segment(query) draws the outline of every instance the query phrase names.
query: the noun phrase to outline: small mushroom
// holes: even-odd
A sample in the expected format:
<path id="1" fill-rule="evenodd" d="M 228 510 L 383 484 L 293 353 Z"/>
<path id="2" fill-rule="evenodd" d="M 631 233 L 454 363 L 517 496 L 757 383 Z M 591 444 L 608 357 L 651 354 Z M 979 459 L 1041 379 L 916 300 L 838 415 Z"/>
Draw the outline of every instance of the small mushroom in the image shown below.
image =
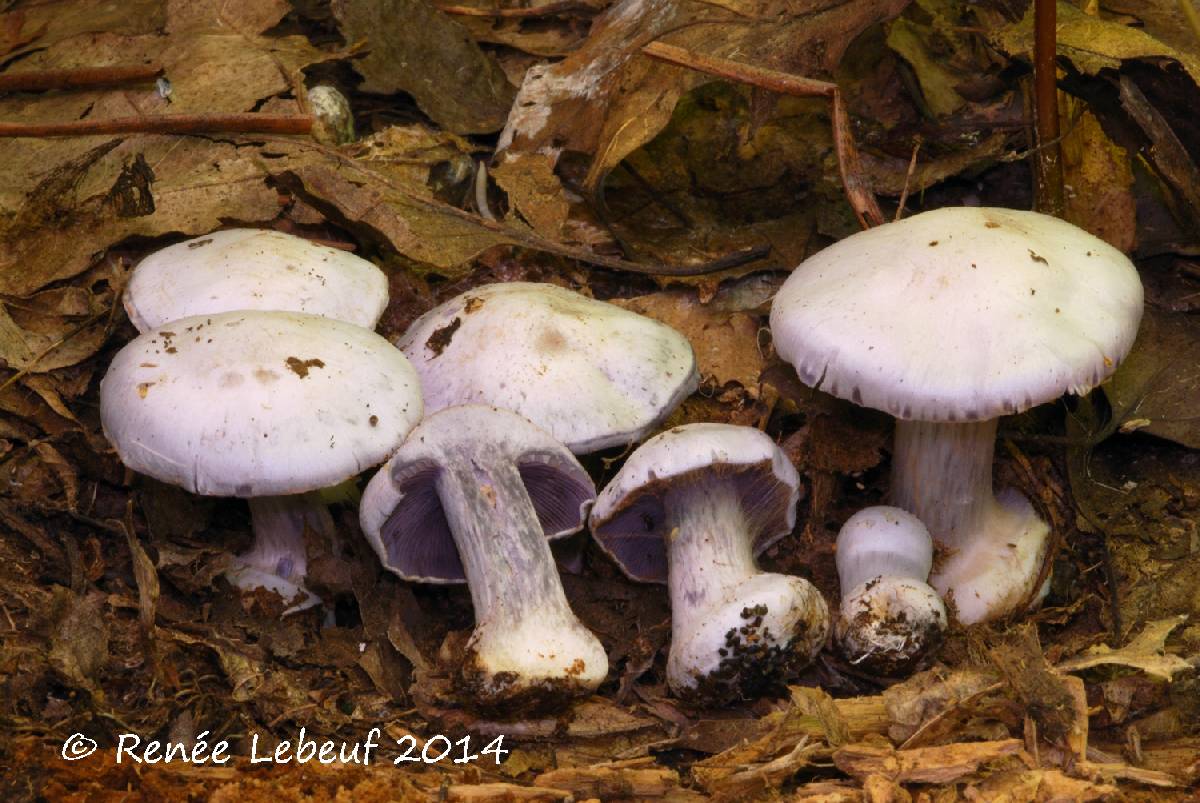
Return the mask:
<path id="1" fill-rule="evenodd" d="M 132 323 L 141 333 L 188 316 L 243 310 L 271 310 L 305 312 L 373 328 L 388 303 L 387 277 L 375 265 L 357 256 L 278 231 L 251 229 L 229 229 L 190 239 L 155 252 L 141 261 L 132 273 L 122 301 Z"/>
<path id="2" fill-rule="evenodd" d="M 607 657 L 597 638 L 579 622 L 569 606 L 547 541 L 581 530 L 596 493 L 591 479 L 569 450 L 543 430 L 514 413 L 480 405 L 449 407 L 424 419 L 366 487 L 360 509 L 361 527 L 386 568 L 408 581 L 432 583 L 468 583 L 477 619 L 458 678 L 467 698 L 482 709 L 502 710 L 506 716 L 548 708 L 596 688 L 607 675 Z"/>
<path id="3" fill-rule="evenodd" d="M 1049 584 L 1037 585 L 1045 561 L 1049 528 L 1021 493 L 1009 488 L 993 494 L 992 465 L 998 419 L 1070 393 L 1085 394 L 1110 375 L 1132 346 L 1142 313 L 1143 293 L 1137 271 L 1127 257 L 1098 238 L 1062 220 L 1032 212 L 974 207 L 940 209 L 854 234 L 804 261 L 787 279 L 773 302 L 770 319 L 775 347 L 805 383 L 842 398 L 893 414 L 897 419 L 892 464 L 892 500 L 924 522 L 943 551 L 930 582 L 952 605 L 959 622 L 966 624 L 1002 617 L 1040 600 Z"/>
<path id="4" fill-rule="evenodd" d="M 106 435 L 127 467 L 198 494 L 248 498 L 256 537 L 255 546 L 237 560 L 229 578 L 241 587 L 269 587 L 306 608 L 318 601 L 302 585 L 306 567 L 304 527 L 333 527 L 318 491 L 338 484 L 383 461 L 401 442 L 423 413 L 417 376 L 405 357 L 378 334 L 355 325 L 303 313 L 247 311 L 184 318 L 145 333 L 127 344 L 114 358 L 100 386 L 101 421 Z"/>
<path id="5" fill-rule="evenodd" d="M 840 614 L 835 624 L 835 638 L 845 656 L 852 664 L 888 675 L 893 675 L 906 669 L 940 642 L 947 624 L 946 610 L 938 594 L 926 583 L 932 564 L 932 538 L 923 523 L 913 515 L 896 507 L 876 506 L 859 511 L 844 524 L 838 535 L 836 559 L 842 591 Z"/>
<path id="6" fill-rule="evenodd" d="M 668 583 L 672 609 L 672 639 L 667 668 L 668 685 L 676 695 L 709 704 L 762 693 L 811 661 L 827 640 L 830 620 L 826 604 L 813 585 L 800 577 L 761 572 L 754 556 L 793 529 L 801 485 L 795 468 L 770 438 L 754 428 L 720 424 L 692 424 L 672 429 L 652 438 L 635 451 L 599 497 L 590 519 L 594 538 L 632 580 Z"/>
<path id="7" fill-rule="evenodd" d="M 692 347 L 681 334 L 657 321 L 550 284 L 515 282 L 479 286 L 436 307 L 415 321 L 396 343 L 412 361 L 421 378 L 427 409 L 434 411 L 459 404 L 486 404 L 514 411 L 547 430 L 578 455 L 614 446 L 628 445 L 654 430 L 699 384 Z"/>

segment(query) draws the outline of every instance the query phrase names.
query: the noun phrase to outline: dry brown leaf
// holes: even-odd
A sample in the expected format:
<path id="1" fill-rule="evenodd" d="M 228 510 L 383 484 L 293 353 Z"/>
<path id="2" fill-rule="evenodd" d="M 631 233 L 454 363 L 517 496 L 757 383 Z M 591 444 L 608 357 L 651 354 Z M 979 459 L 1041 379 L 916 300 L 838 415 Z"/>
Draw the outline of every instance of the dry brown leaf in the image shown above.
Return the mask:
<path id="1" fill-rule="evenodd" d="M 1200 448 L 1200 374 L 1196 367 L 1200 362 L 1200 324 L 1194 316 L 1162 312 L 1148 307 L 1132 350 L 1103 388 L 1112 408 L 1113 421 L 1124 433 L 1140 430 L 1195 448 Z"/>
<path id="2" fill-rule="evenodd" d="M 692 0 L 621 0 L 594 21 L 589 37 L 579 49 L 554 65 L 535 65 L 527 73 L 502 134 L 499 150 L 517 153 L 576 151 L 593 156 L 584 186 L 594 191 L 613 167 L 663 129 L 682 93 L 713 79 L 709 76 L 654 62 L 639 53 L 642 46 L 656 39 L 707 55 L 733 58 L 746 63 L 810 77 L 831 73 L 853 36 L 872 24 L 896 15 L 909 0 L 781 3 L 771 0 L 738 0 L 720 5 Z"/>
<path id="3" fill-rule="evenodd" d="M 1123 60 L 1165 58 L 1178 61 L 1196 83 L 1200 85 L 1200 57 L 1193 52 L 1178 50 L 1163 43 L 1145 31 L 1103 17 L 1086 14 L 1073 4 L 1060 0 L 1057 4 L 1056 38 L 1059 55 L 1068 59 L 1079 69 L 1092 76 L 1104 69 L 1120 69 Z M 1033 48 L 1033 10 L 1032 5 L 1021 21 L 996 30 L 991 36 L 993 43 L 1005 53 L 1030 59 Z"/>
<path id="4" fill-rule="evenodd" d="M 719 388 L 734 381 L 754 394 L 764 363 L 758 335 L 762 323 L 757 317 L 743 312 L 722 311 L 700 302 L 694 290 L 668 290 L 631 299 L 612 301 L 617 305 L 667 324 L 684 335 L 691 343 L 703 381 L 713 381 Z"/>
<path id="5" fill-rule="evenodd" d="M 1142 632 L 1123 647 L 1115 650 L 1105 645 L 1100 645 L 1089 650 L 1087 654 L 1062 662 L 1058 667 L 1061 671 L 1072 672 L 1103 665 L 1115 665 L 1136 668 L 1150 675 L 1168 681 L 1172 680 L 1175 674 L 1192 668 L 1191 662 L 1165 652 L 1165 642 L 1170 633 L 1189 619 L 1185 614 L 1147 623 Z"/>
<path id="6" fill-rule="evenodd" d="M 64 176 L 52 171 L 33 194 L 28 205 L 0 231 L 0 293 L 24 296 L 53 282 L 80 274 L 109 247 L 132 235 L 151 237 L 170 232 L 195 235 L 209 232 L 226 221 L 259 222 L 279 214 L 278 192 L 266 186 L 264 171 L 236 145 L 203 139 L 160 136 L 137 136 L 112 142 L 117 146 L 68 167 Z M 123 218 L 108 195 L 124 165 L 140 156 L 153 167 L 156 179 L 150 186 L 155 208 L 152 214 Z"/>
<path id="7" fill-rule="evenodd" d="M 367 55 L 352 64 L 365 79 L 361 90 L 374 93 L 389 94 L 403 91 L 412 95 L 422 110 L 443 127 L 460 134 L 493 132 L 501 128 L 513 100 L 514 90 L 498 65 L 473 42 L 461 25 L 424 0 L 377 0 L 369 3 L 350 0 L 334 0 L 333 8 L 345 37 L 351 43 L 366 42 Z"/>
<path id="8" fill-rule="evenodd" d="M 1110 140 L 1091 111 L 1070 102 L 1073 122 L 1064 122 L 1065 132 L 1061 145 L 1066 195 L 1066 219 L 1097 236 L 1125 253 L 1133 252 L 1136 242 L 1136 212 L 1133 192 L 1133 174 L 1128 152 Z"/>

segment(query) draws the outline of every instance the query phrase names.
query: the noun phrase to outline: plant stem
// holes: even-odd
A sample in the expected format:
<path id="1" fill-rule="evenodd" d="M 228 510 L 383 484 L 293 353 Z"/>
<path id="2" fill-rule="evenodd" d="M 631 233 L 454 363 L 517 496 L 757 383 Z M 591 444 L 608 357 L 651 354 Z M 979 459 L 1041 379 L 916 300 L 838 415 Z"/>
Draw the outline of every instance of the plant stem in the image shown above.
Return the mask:
<path id="1" fill-rule="evenodd" d="M 55 123 L 14 123 L 0 122 L 0 137 L 21 137 L 38 138 L 140 133 L 159 134 L 256 133 L 273 134 L 308 134 L 312 127 L 312 117 L 304 115 L 274 116 L 251 113 L 236 114 L 189 114 L 155 115 L 95 120 L 83 120 Z"/>

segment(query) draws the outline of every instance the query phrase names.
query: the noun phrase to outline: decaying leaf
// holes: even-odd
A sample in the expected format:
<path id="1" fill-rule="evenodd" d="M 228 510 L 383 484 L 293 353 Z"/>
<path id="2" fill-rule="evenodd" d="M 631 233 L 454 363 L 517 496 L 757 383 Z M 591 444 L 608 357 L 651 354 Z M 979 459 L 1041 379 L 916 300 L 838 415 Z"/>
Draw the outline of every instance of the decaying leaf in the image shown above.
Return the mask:
<path id="1" fill-rule="evenodd" d="M 1161 312 L 1149 307 L 1144 315 L 1137 339 L 1130 353 L 1104 387 L 1104 392 L 1112 407 L 1113 422 L 1125 433 L 1140 430 L 1195 448 L 1200 448 L 1200 367 L 1200 323 L 1193 316 Z"/>
<path id="2" fill-rule="evenodd" d="M 364 76 L 363 90 L 376 93 L 408 92 L 431 118 L 452 132 L 464 134 L 494 132 L 502 126 L 515 92 L 496 63 L 471 40 L 459 24 L 423 0 L 383 0 L 367 3 L 350 0 L 335 0 L 333 8 L 347 39 L 352 42 L 366 40 L 368 54 L 355 62 L 355 69 Z"/>
<path id="3" fill-rule="evenodd" d="M 1179 62 L 1193 79 L 1200 85 L 1200 57 L 1194 52 L 1176 49 L 1161 42 L 1145 31 L 1101 16 L 1086 14 L 1070 2 L 1057 2 L 1056 32 L 1058 52 L 1083 72 L 1094 75 L 1103 69 L 1119 69 L 1122 63 L 1127 60 L 1164 58 Z M 994 32 L 991 40 L 1005 53 L 1031 58 L 1033 47 L 1033 8 L 1031 5 L 1024 17 L 1018 22 Z"/>
<path id="4" fill-rule="evenodd" d="M 1142 632 L 1123 647 L 1115 649 L 1103 645 L 1092 648 L 1087 654 L 1063 662 L 1059 667 L 1062 671 L 1077 671 L 1101 665 L 1116 665 L 1136 668 L 1150 675 L 1169 681 L 1178 673 L 1192 668 L 1192 664 L 1183 658 L 1165 652 L 1165 642 L 1170 633 L 1189 619 L 1185 614 L 1147 623 Z"/>
<path id="5" fill-rule="evenodd" d="M 515 153 L 534 153 L 544 148 L 582 152 L 593 156 L 584 186 L 593 191 L 616 164 L 653 137 L 667 124 L 676 102 L 686 91 L 713 78 L 657 63 L 640 54 L 640 47 L 656 39 L 707 55 L 733 57 L 745 62 L 809 77 L 830 73 L 853 36 L 870 25 L 896 15 L 909 1 L 786 4 L 781 6 L 767 0 L 749 0 L 722 5 L 661 0 L 620 0 L 596 20 L 585 44 L 558 64 L 533 66 L 527 73 L 502 134 L 500 150 Z"/>
<path id="6" fill-rule="evenodd" d="M 847 745 L 835 751 L 833 758 L 836 765 L 844 772 L 860 778 L 877 774 L 905 783 L 945 783 L 956 780 L 975 772 L 983 765 L 1014 756 L 1022 749 L 1022 741 L 1015 739 L 987 742 L 957 743 L 932 747 L 903 750 L 868 744 Z"/>

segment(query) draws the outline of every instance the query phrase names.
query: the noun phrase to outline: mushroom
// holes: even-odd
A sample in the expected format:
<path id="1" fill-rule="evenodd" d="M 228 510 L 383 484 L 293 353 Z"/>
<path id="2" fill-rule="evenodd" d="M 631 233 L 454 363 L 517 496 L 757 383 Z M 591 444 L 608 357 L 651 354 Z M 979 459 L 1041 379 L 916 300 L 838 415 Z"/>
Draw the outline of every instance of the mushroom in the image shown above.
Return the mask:
<path id="1" fill-rule="evenodd" d="M 787 279 L 774 300 L 770 320 L 777 351 L 809 386 L 897 416 L 892 472 L 892 501 L 922 519 L 942 549 L 930 582 L 954 606 L 959 622 L 972 623 L 1001 617 L 1040 600 L 1046 587 L 1038 582 L 1046 556 L 1048 527 L 1017 490 L 992 491 L 992 461 L 998 418 L 1071 393 L 1084 394 L 1111 374 L 1133 343 L 1142 312 L 1142 288 L 1134 265 L 1119 251 L 1071 224 L 1036 213 L 994 208 L 946 208 L 854 234 L 803 262 Z"/>
<path id="2" fill-rule="evenodd" d="M 907 668 L 939 642 L 947 624 L 947 615 L 941 599 L 926 582 L 932 565 L 933 548 L 931 536 L 922 522 L 910 513 L 895 507 L 875 506 L 859 511 L 844 524 L 838 535 L 836 559 L 842 593 L 840 613 L 835 625 L 835 638 L 846 658 L 853 664 L 892 676 Z"/>
<path id="3" fill-rule="evenodd" d="M 635 451 L 600 495 L 589 520 L 594 538 L 632 580 L 668 583 L 672 612 L 672 639 L 667 667 L 668 685 L 676 695 L 703 703 L 756 695 L 812 660 L 828 638 L 829 618 L 825 602 L 811 583 L 798 577 L 760 572 L 754 556 L 792 530 L 801 487 L 795 467 L 768 436 L 750 427 L 703 423 L 680 426 L 652 438 Z"/>
<path id="4" fill-rule="evenodd" d="M 686 338 L 662 323 L 550 284 L 515 282 L 479 286 L 424 313 L 396 342 L 420 373 L 427 409 L 433 411 L 460 404 L 487 404 L 517 412 L 550 432 L 578 455 L 637 441 L 658 426 L 677 405 L 697 388 L 698 376 L 692 350 Z"/>
<path id="5" fill-rule="evenodd" d="M 501 709 L 506 714 L 549 708 L 597 687 L 607 675 L 607 657 L 597 638 L 581 624 L 568 605 L 547 541 L 581 530 L 596 493 L 591 479 L 569 450 L 544 430 L 512 412 L 479 405 L 450 407 L 426 417 L 369 483 L 360 506 L 362 529 L 387 569 L 409 581 L 429 583 L 468 583 L 477 619 L 458 678 L 467 698 L 483 709 Z"/>
<path id="6" fill-rule="evenodd" d="M 305 571 L 304 526 L 328 524 L 328 512 L 316 491 L 337 484 L 386 459 L 423 414 L 418 378 L 404 355 L 369 329 L 314 315 L 289 312 L 243 311 L 185 318 L 142 334 L 117 353 L 100 385 L 101 419 L 105 434 L 127 467 L 201 495 L 248 498 L 257 542 L 251 551 L 238 559 L 230 578 L 241 587 L 267 586 L 288 599 L 302 598 L 295 610 L 317 602 L 302 586 Z"/>
<path id="7" fill-rule="evenodd" d="M 122 300 L 130 319 L 140 333 L 188 316 L 252 309 L 306 312 L 373 328 L 388 303 L 387 277 L 373 264 L 352 254 L 274 230 L 230 229 L 187 240 L 160 250 L 143 259 L 133 271 Z"/>

